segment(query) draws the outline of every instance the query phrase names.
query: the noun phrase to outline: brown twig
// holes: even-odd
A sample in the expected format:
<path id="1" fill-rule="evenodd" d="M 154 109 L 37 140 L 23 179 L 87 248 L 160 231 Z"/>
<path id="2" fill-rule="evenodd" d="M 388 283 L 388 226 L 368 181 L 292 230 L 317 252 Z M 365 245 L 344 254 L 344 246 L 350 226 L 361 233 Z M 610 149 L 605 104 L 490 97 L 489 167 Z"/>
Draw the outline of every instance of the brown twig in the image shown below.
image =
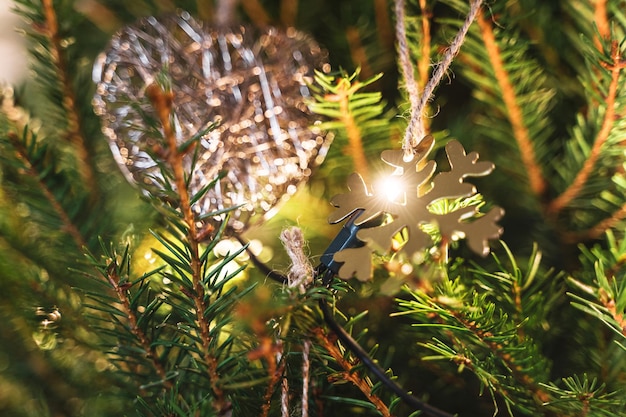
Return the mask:
<path id="1" fill-rule="evenodd" d="M 529 133 L 528 129 L 524 122 L 522 111 L 518 103 L 516 94 L 508 73 L 504 66 L 499 46 L 497 44 L 491 23 L 485 16 L 481 10 L 476 18 L 490 62 L 493 68 L 496 79 L 502 93 L 502 96 L 513 131 L 513 135 L 519 147 L 522 160 L 528 174 L 531 189 L 536 196 L 541 197 L 544 193 L 546 189 L 546 184 L 542 174 L 541 169 L 537 162 L 535 153 Z"/>
<path id="2" fill-rule="evenodd" d="M 345 31 L 346 34 L 346 38 L 350 52 L 351 58 L 353 63 L 360 68 L 363 77 L 368 78 L 374 75 L 373 71 L 371 68 L 366 50 L 361 39 L 361 35 L 358 28 L 353 26 L 348 26 Z"/>
<path id="3" fill-rule="evenodd" d="M 608 139 L 615 121 L 615 103 L 618 91 L 619 81 L 621 71 L 626 67 L 626 62 L 622 61 L 618 44 L 615 40 L 612 45 L 612 65 L 606 65 L 611 74 L 611 80 L 609 86 L 608 94 L 605 101 L 606 108 L 600 129 L 596 137 L 592 148 L 582 168 L 573 181 L 565 191 L 550 203 L 547 211 L 553 214 L 557 213 L 561 210 L 579 194 L 592 173 L 596 163 L 601 153 L 602 148 Z"/>
<path id="4" fill-rule="evenodd" d="M 391 50 L 393 47 L 394 41 L 394 37 L 389 15 L 388 4 L 386 0 L 374 0 L 374 9 L 376 26 L 376 30 L 380 44 L 384 48 Z"/>
<path id="5" fill-rule="evenodd" d="M 617 311 L 617 306 L 615 301 L 616 300 L 600 287 L 598 297 L 599 300 L 616 322 L 620 328 L 623 335 L 626 336 L 626 318 L 623 312 Z"/>
<path id="6" fill-rule="evenodd" d="M 271 23 L 271 18 L 259 0 L 241 0 L 242 6 L 246 13 L 255 24 L 260 27 L 266 26 Z"/>
<path id="7" fill-rule="evenodd" d="M 340 115 L 339 119 L 345 127 L 348 140 L 350 155 L 353 159 L 356 171 L 360 173 L 364 179 L 368 179 L 368 165 L 362 141 L 361 130 L 354 119 L 349 107 L 349 101 L 351 93 L 355 90 L 358 84 L 352 85 L 346 80 L 340 79 L 336 94 L 330 95 L 326 95 L 325 100 L 339 103 L 340 111 Z"/>
<path id="8" fill-rule="evenodd" d="M 421 90 L 426 86 L 429 76 L 429 75 L 431 44 L 431 32 L 430 25 L 431 13 L 427 6 L 427 0 L 420 0 L 419 4 L 421 12 L 421 20 L 422 24 L 421 29 L 421 56 L 418 63 L 418 85 Z M 428 128 L 425 133 L 428 134 Z"/>
<path id="9" fill-rule="evenodd" d="M 342 378 L 350 382 L 356 386 L 376 408 L 380 412 L 383 417 L 390 417 L 392 416 L 387 405 L 378 396 L 373 393 L 371 384 L 364 378 L 360 376 L 358 372 L 355 372 L 354 368 L 356 364 L 345 358 L 336 343 L 330 339 L 328 335 L 320 327 L 312 330 L 320 343 L 335 361 L 343 370 L 341 373 Z"/>
<path id="10" fill-rule="evenodd" d="M 36 168 L 30 160 L 27 150 L 24 144 L 14 132 L 9 132 L 8 137 L 11 144 L 16 151 L 18 157 L 24 165 L 25 171 L 27 175 L 35 180 L 42 193 L 52 208 L 57 214 L 63 225 L 63 229 L 70 235 L 79 249 L 81 249 L 87 245 L 82 235 L 61 204 L 56 198 L 52 192 L 44 182 L 41 174 Z"/>
<path id="11" fill-rule="evenodd" d="M 472 333 L 500 359 L 511 372 L 513 377 L 529 389 L 541 404 L 548 401 L 550 397 L 548 393 L 544 390 L 527 374 L 522 371 L 520 365 L 517 364 L 515 358 L 508 353 L 502 351 L 504 347 L 501 343 L 495 342 L 489 339 L 493 336 L 490 332 L 480 329 L 474 321 L 469 321 L 461 314 L 457 312 L 451 311 L 456 320 Z"/>
<path id="12" fill-rule="evenodd" d="M 188 227 L 187 238 L 189 244 L 190 252 L 193 291 L 189 295 L 193 299 L 198 327 L 200 331 L 200 338 L 202 342 L 203 359 L 206 365 L 212 391 L 215 397 L 214 407 L 220 413 L 229 408 L 223 389 L 219 385 L 218 363 L 215 357 L 211 355 L 211 346 L 210 325 L 204 314 L 206 309 L 205 292 L 202 280 L 202 274 L 203 264 L 200 258 L 199 235 L 195 217 L 190 204 L 190 196 L 187 187 L 185 171 L 183 163 L 184 152 L 179 151 L 177 141 L 171 123 L 171 115 L 173 94 L 162 90 L 160 86 L 153 84 L 147 88 L 146 93 L 153 105 L 162 127 L 167 149 L 162 153 L 173 172 L 176 189 L 180 199 L 180 210 Z"/>
<path id="13" fill-rule="evenodd" d="M 264 323 L 257 322 L 253 325 L 253 329 L 256 334 L 261 334 L 258 348 L 248 353 L 248 360 L 255 360 L 264 359 L 267 365 L 268 370 L 269 380 L 263 399 L 260 417 L 268 417 L 270 410 L 272 397 L 277 385 L 283 378 L 286 362 L 279 359 L 282 358 L 282 342 L 275 343 L 273 338 L 266 334 Z"/>
<path id="14" fill-rule="evenodd" d="M 604 39 L 608 39 L 610 35 L 610 23 L 608 18 L 607 9 L 607 0 L 593 0 L 594 16 L 594 22 L 598 30 L 600 37 Z M 594 41 L 594 42 L 598 50 L 602 50 L 601 40 L 597 38 Z"/>
<path id="15" fill-rule="evenodd" d="M 159 360 L 156 352 L 150 340 L 138 325 L 138 319 L 135 312 L 132 308 L 127 293 L 128 287 L 131 285 L 127 283 L 120 283 L 121 279 L 117 271 L 117 264 L 114 259 L 107 269 L 107 279 L 109 283 L 113 288 L 119 301 L 121 302 L 123 310 L 126 314 L 130 331 L 135 337 L 145 352 L 146 358 L 150 360 L 154 369 L 162 381 L 164 386 L 168 389 L 172 388 L 173 384 L 171 380 L 167 379 L 167 374 L 163 365 Z"/>
<path id="16" fill-rule="evenodd" d="M 295 26 L 297 21 L 298 11 L 298 0 L 282 0 L 280 4 L 280 19 L 284 26 Z"/>
<path id="17" fill-rule="evenodd" d="M 572 232 L 564 234 L 564 241 L 567 243 L 575 243 L 590 239 L 598 239 L 608 230 L 613 228 L 626 218 L 626 203 L 625 203 L 609 217 L 601 221 L 592 227 L 581 232 Z"/>
<path id="18" fill-rule="evenodd" d="M 53 6 L 53 0 L 42 0 L 43 9 L 45 20 L 45 33 L 50 41 L 50 51 L 55 68 L 61 84 L 62 92 L 64 96 L 62 102 L 67 118 L 67 137 L 77 153 L 77 162 L 79 166 L 79 171 L 88 189 L 97 190 L 97 185 L 92 168 L 91 156 L 87 149 L 82 126 L 71 77 L 68 71 L 67 64 L 63 52 L 62 39 L 58 31 L 58 24 L 56 12 Z"/>

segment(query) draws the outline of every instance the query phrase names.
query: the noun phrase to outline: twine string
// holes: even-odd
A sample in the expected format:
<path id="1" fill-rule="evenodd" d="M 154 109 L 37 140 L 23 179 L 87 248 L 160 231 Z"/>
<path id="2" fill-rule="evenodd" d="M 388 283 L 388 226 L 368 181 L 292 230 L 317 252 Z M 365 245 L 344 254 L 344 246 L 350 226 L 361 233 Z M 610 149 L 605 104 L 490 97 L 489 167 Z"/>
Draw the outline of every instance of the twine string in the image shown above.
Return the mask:
<path id="1" fill-rule="evenodd" d="M 310 374 L 310 360 L 309 356 L 311 344 L 311 340 L 305 339 L 303 343 L 302 350 L 302 362 L 303 360 L 302 371 L 302 417 L 309 417 L 308 404 L 308 393 Z"/>
<path id="2" fill-rule="evenodd" d="M 293 227 L 282 230 L 280 238 L 292 263 L 289 273 L 287 274 L 288 282 L 288 286 L 292 288 L 297 288 L 303 294 L 305 289 L 313 280 L 314 269 L 304 251 L 305 245 L 304 237 L 302 231 L 297 227 Z"/>
<path id="3" fill-rule="evenodd" d="M 414 151 L 426 135 L 426 130 L 423 119 L 426 106 L 431 99 L 434 91 L 440 83 L 463 44 L 470 27 L 482 5 L 483 0 L 471 0 L 470 9 L 463 24 L 448 47 L 443 54 L 440 62 L 436 64 L 433 72 L 420 95 L 414 76 L 413 65 L 410 58 L 406 33 L 404 10 L 404 0 L 396 0 L 396 34 L 398 38 L 399 59 L 402 74 L 405 80 L 411 103 L 411 113 L 409 121 L 404 137 L 402 146 L 407 159 L 412 158 Z"/>

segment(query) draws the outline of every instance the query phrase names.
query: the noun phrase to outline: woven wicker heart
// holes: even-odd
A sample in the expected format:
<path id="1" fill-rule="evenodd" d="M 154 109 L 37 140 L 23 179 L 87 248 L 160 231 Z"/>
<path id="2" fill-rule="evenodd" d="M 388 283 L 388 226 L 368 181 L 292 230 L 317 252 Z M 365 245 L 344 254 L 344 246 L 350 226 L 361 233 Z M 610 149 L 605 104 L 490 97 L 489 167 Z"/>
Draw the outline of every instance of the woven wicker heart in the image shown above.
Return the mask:
<path id="1" fill-rule="evenodd" d="M 309 176 L 312 168 L 324 158 L 330 141 L 314 126 L 319 119 L 309 111 L 305 101 L 310 97 L 309 87 L 315 69 L 323 69 L 326 55 L 311 39 L 294 30 L 280 31 L 273 28 L 260 32 L 245 27 L 217 28 L 193 20 L 187 13 L 160 19 L 150 17 L 124 28 L 115 35 L 94 66 L 94 79 L 98 84 L 93 106 L 101 119 L 115 157 L 126 176 L 148 192 L 157 195 L 161 192 L 162 174 L 149 151 L 159 139 L 154 137 L 153 122 L 157 117 L 146 95 L 146 88 L 157 80 L 168 82 L 174 95 L 173 122 L 178 142 L 183 143 L 218 120 L 220 126 L 202 137 L 199 157 L 193 165 L 191 155 L 187 161 L 188 172 L 192 175 L 191 192 L 197 192 L 222 171 L 224 178 L 193 207 L 201 216 L 229 207 L 242 205 L 231 214 L 230 227 L 235 231 L 242 231 L 252 224 L 272 214 L 280 202 L 292 195 Z"/>

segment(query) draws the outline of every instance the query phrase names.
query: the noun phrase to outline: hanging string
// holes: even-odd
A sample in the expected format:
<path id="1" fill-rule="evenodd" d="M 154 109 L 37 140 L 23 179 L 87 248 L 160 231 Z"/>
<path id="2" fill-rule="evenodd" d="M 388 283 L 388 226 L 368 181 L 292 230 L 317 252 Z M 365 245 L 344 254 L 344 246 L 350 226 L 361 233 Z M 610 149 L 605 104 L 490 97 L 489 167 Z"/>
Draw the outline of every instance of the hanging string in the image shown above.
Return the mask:
<path id="1" fill-rule="evenodd" d="M 302 361 L 303 359 L 302 372 L 302 417 L 309 417 L 308 406 L 308 394 L 310 374 L 310 360 L 309 356 L 311 344 L 310 340 L 306 339 L 303 343 L 302 352 Z"/>
<path id="2" fill-rule="evenodd" d="M 402 77 L 405 81 L 405 84 L 411 104 L 412 109 L 418 105 L 420 95 L 417 83 L 415 79 L 413 66 L 411 62 L 410 53 L 407 39 L 405 23 L 406 19 L 405 14 L 405 0 L 396 0 L 395 4 L 396 26 L 396 34 L 397 38 L 400 69 Z"/>
<path id="3" fill-rule="evenodd" d="M 470 9 L 462 26 L 443 55 L 441 60 L 436 66 L 421 95 L 416 89 L 412 92 L 408 85 L 416 84 L 413 73 L 413 68 L 408 51 L 406 31 L 404 24 L 404 0 L 396 0 L 396 30 L 398 38 L 400 66 L 410 95 L 411 109 L 411 115 L 403 141 L 403 147 L 406 158 L 412 158 L 415 149 L 420 143 L 425 135 L 426 130 L 424 125 L 423 116 L 426 105 L 430 100 L 435 89 L 440 83 L 463 44 L 468 31 L 484 0 L 471 0 Z M 397 10 L 402 7 L 402 11 Z"/>
<path id="4" fill-rule="evenodd" d="M 304 249 L 306 244 L 302 231 L 297 227 L 293 227 L 282 230 L 280 238 L 292 263 L 290 270 L 287 276 L 288 280 L 288 286 L 292 288 L 296 288 L 303 294 L 306 287 L 311 284 L 313 279 L 314 269 L 305 253 Z"/>
<path id="5" fill-rule="evenodd" d="M 215 22 L 220 26 L 227 26 L 233 24 L 236 18 L 236 7 L 238 6 L 239 0 L 218 0 L 216 6 L 215 18 Z"/>
<path id="6" fill-rule="evenodd" d="M 289 395 L 288 390 L 289 392 L 288 382 L 287 378 L 283 377 L 282 379 L 281 388 L 281 417 L 289 417 L 288 397 Z"/>

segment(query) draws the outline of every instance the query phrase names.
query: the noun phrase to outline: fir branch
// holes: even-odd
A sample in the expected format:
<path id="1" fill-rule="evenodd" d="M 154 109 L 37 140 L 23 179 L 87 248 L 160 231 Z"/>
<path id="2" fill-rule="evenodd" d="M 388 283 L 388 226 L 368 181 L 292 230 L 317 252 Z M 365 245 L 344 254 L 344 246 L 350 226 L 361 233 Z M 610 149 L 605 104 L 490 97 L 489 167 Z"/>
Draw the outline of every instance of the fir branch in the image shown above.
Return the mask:
<path id="1" fill-rule="evenodd" d="M 380 102 L 381 95 L 377 93 L 362 93 L 358 91 L 381 78 L 381 73 L 365 81 L 354 81 L 360 71 L 356 72 L 350 76 L 344 74 L 336 80 L 320 73 L 316 73 L 316 81 L 322 87 L 322 91 L 316 95 L 316 102 L 310 104 L 312 111 L 335 119 L 336 122 L 327 122 L 324 127 L 340 127 L 345 131 L 348 141 L 349 156 L 353 159 L 355 168 L 363 177 L 367 177 L 368 171 L 368 162 L 363 143 L 363 137 L 362 133 L 365 129 L 377 127 L 381 124 L 376 118 L 382 113 L 383 108 Z"/>
<path id="2" fill-rule="evenodd" d="M 605 68 L 610 71 L 611 79 L 609 86 L 608 93 L 605 99 L 605 103 L 606 108 L 600 129 L 595 139 L 594 143 L 582 168 L 573 181 L 565 191 L 550 203 L 548 210 L 550 213 L 555 214 L 559 212 L 573 200 L 577 197 L 589 179 L 600 156 L 604 145 L 607 141 L 614 125 L 616 116 L 615 109 L 621 72 L 626 66 L 626 61 L 622 61 L 619 45 L 617 41 L 612 41 L 611 54 L 612 63 L 608 64 L 602 63 Z"/>
<path id="3" fill-rule="evenodd" d="M 64 95 L 62 102 L 66 114 L 68 131 L 67 134 L 69 140 L 74 146 L 77 153 L 77 159 L 81 175 L 88 188 L 97 190 L 95 176 L 92 167 L 90 152 L 87 149 L 84 136 L 75 93 L 65 57 L 63 53 L 62 38 L 59 34 L 57 16 L 52 0 L 42 0 L 45 23 L 44 33 L 49 40 L 50 44 L 50 51 L 55 68 L 62 87 L 61 91 Z"/>
<path id="4" fill-rule="evenodd" d="M 350 360 L 346 359 L 335 342 L 331 340 L 322 328 L 317 328 L 312 331 L 320 343 L 333 359 L 343 370 L 341 373 L 342 378 L 352 383 L 365 395 L 369 402 L 375 406 L 382 416 L 387 417 L 392 416 L 387 406 L 382 399 L 372 392 L 372 386 L 367 380 L 360 376 L 358 372 L 353 368 L 357 365 Z"/>
<path id="5" fill-rule="evenodd" d="M 158 355 L 150 340 L 138 324 L 138 318 L 135 312 L 132 308 L 127 292 L 131 284 L 122 282 L 121 278 L 118 271 L 118 266 L 114 258 L 106 269 L 108 282 L 114 290 L 118 299 L 122 305 L 122 310 L 126 315 L 130 331 L 135 337 L 144 351 L 146 356 L 152 364 L 154 369 L 160 378 L 162 383 L 167 389 L 171 389 L 173 385 L 171 380 L 167 378 L 167 374 L 164 366 L 159 359 Z"/>
<path id="6" fill-rule="evenodd" d="M 608 18 L 607 7 L 607 0 L 596 0 L 592 1 L 594 12 L 594 22 L 597 28 L 599 34 L 602 39 L 608 39 L 610 36 L 610 23 Z M 601 39 L 596 38 L 595 41 L 596 46 L 600 51 L 602 48 L 602 43 Z"/>
<path id="7" fill-rule="evenodd" d="M 507 114 L 513 130 L 513 134 L 520 150 L 522 161 L 526 169 L 530 184 L 531 189 L 537 197 L 541 197 L 544 193 L 546 189 L 546 183 L 542 173 L 541 168 L 537 162 L 535 153 L 528 129 L 524 122 L 523 114 L 514 89 L 504 65 L 502 54 L 496 41 L 491 22 L 489 22 L 481 10 L 477 17 L 477 21 L 484 44 L 496 79 L 500 88 L 505 106 L 507 110 Z"/>
<path id="8" fill-rule="evenodd" d="M 613 215 L 603 220 L 586 231 L 581 233 L 566 235 L 566 240 L 573 242 L 579 242 L 586 239 L 598 239 L 609 230 L 614 228 L 622 221 L 626 218 L 626 203 L 624 203 L 618 210 L 613 213 Z"/>
<path id="9" fill-rule="evenodd" d="M 489 331 L 483 330 L 477 322 L 466 318 L 460 313 L 456 311 L 452 311 L 452 316 L 470 332 L 497 357 L 498 357 L 510 372 L 514 378 L 529 390 L 540 403 L 548 401 L 550 397 L 532 377 L 523 371 L 523 367 L 518 364 L 515 357 L 505 350 L 503 344 L 498 342 L 494 341 L 494 334 Z"/>
<path id="10" fill-rule="evenodd" d="M 249 352 L 248 357 L 251 360 L 257 360 L 263 358 L 267 365 L 267 371 L 269 379 L 263 398 L 260 417 L 268 417 L 270 410 L 272 397 L 277 385 L 283 378 L 286 362 L 276 358 L 282 358 L 283 348 L 281 342 L 274 343 L 271 337 L 265 333 L 264 323 L 255 322 L 254 329 L 257 333 L 262 333 L 259 343 L 259 347 L 253 351 Z"/>
<path id="11" fill-rule="evenodd" d="M 598 245 L 590 250 L 582 248 L 581 262 L 590 269 L 593 268 L 594 272 L 593 276 L 586 277 L 585 282 L 571 277 L 569 282 L 586 294 L 592 296 L 594 301 L 572 293 L 568 294 L 573 298 L 573 306 L 599 319 L 622 339 L 626 339 L 626 282 L 623 267 L 626 257 L 626 240 L 618 241 L 612 233 L 608 231 L 606 248 Z M 618 342 L 621 347 L 626 350 L 626 346 Z"/>
<path id="12" fill-rule="evenodd" d="M 540 256 L 537 251 L 530 259 L 525 273 L 518 265 L 511 251 L 505 246 L 511 267 L 506 267 L 498 258 L 494 258 L 501 271 L 490 272 L 479 267 L 455 278 L 447 277 L 435 287 L 435 295 L 431 296 L 419 290 L 409 290 L 412 301 L 398 300 L 401 311 L 393 315 L 408 315 L 413 318 L 415 327 L 435 330 L 434 342 L 421 344 L 439 355 L 423 358 L 453 360 L 461 369 L 465 367 L 472 371 L 483 385 L 503 399 L 508 406 L 527 410 L 542 404 L 551 398 L 541 384 L 549 377 L 545 359 L 534 337 L 538 338 L 543 334 L 547 316 L 556 298 L 545 294 L 554 294 L 554 281 L 550 273 L 538 274 Z M 460 265 L 453 265 L 449 273 L 457 270 Z"/>
<path id="13" fill-rule="evenodd" d="M 620 392 L 608 392 L 606 385 L 598 382 L 596 378 L 590 380 L 587 374 L 583 374 L 582 378 L 576 375 L 572 377 L 563 378 L 562 383 L 566 386 L 562 388 L 553 383 L 545 385 L 555 399 L 545 404 L 548 406 L 558 406 L 558 410 L 562 413 L 565 412 L 569 415 L 574 415 L 583 417 L 594 416 L 612 417 L 618 415 L 623 415 L 624 406 L 620 398 L 622 396 Z"/>
<path id="14" fill-rule="evenodd" d="M 344 125 L 347 133 L 349 145 L 351 150 L 350 154 L 354 161 L 356 171 L 361 173 L 366 178 L 368 178 L 368 165 L 363 146 L 361 132 L 350 110 L 349 106 L 351 91 L 350 85 L 344 82 L 339 84 L 336 97 L 335 98 L 339 102 L 341 117 L 340 115 L 340 120 Z"/>
<path id="15" fill-rule="evenodd" d="M 48 202 L 63 224 L 63 228 L 72 238 L 78 249 L 86 246 L 85 240 L 81 233 L 71 219 L 70 216 L 44 181 L 44 176 L 37 168 L 35 162 L 31 160 L 30 155 L 24 142 L 13 132 L 9 132 L 7 136 L 12 146 L 15 150 L 24 167 L 24 173 L 34 180 L 44 197 Z M 36 140 L 32 132 L 25 130 L 25 135 L 34 143 Z"/>
<path id="16" fill-rule="evenodd" d="M 190 197 L 184 168 L 183 159 L 184 153 L 189 151 L 194 147 L 187 147 L 180 152 L 171 123 L 171 115 L 173 94 L 162 90 L 157 84 L 153 84 L 147 88 L 146 93 L 155 109 L 163 130 L 167 150 L 163 150 L 165 157 L 173 172 L 176 190 L 180 198 L 180 209 L 184 220 L 187 225 L 187 236 L 190 252 L 190 263 L 193 291 L 188 295 L 193 299 L 197 323 L 200 330 L 200 335 L 203 359 L 207 367 L 208 376 L 215 399 L 214 408 L 220 413 L 229 408 L 223 389 L 219 385 L 218 363 L 215 357 L 211 354 L 211 346 L 210 325 L 205 316 L 206 307 L 205 298 L 205 292 L 202 280 L 202 273 L 203 263 L 200 257 L 199 240 L 200 234 L 205 235 L 204 231 L 198 231 L 194 214 L 192 210 Z"/>

